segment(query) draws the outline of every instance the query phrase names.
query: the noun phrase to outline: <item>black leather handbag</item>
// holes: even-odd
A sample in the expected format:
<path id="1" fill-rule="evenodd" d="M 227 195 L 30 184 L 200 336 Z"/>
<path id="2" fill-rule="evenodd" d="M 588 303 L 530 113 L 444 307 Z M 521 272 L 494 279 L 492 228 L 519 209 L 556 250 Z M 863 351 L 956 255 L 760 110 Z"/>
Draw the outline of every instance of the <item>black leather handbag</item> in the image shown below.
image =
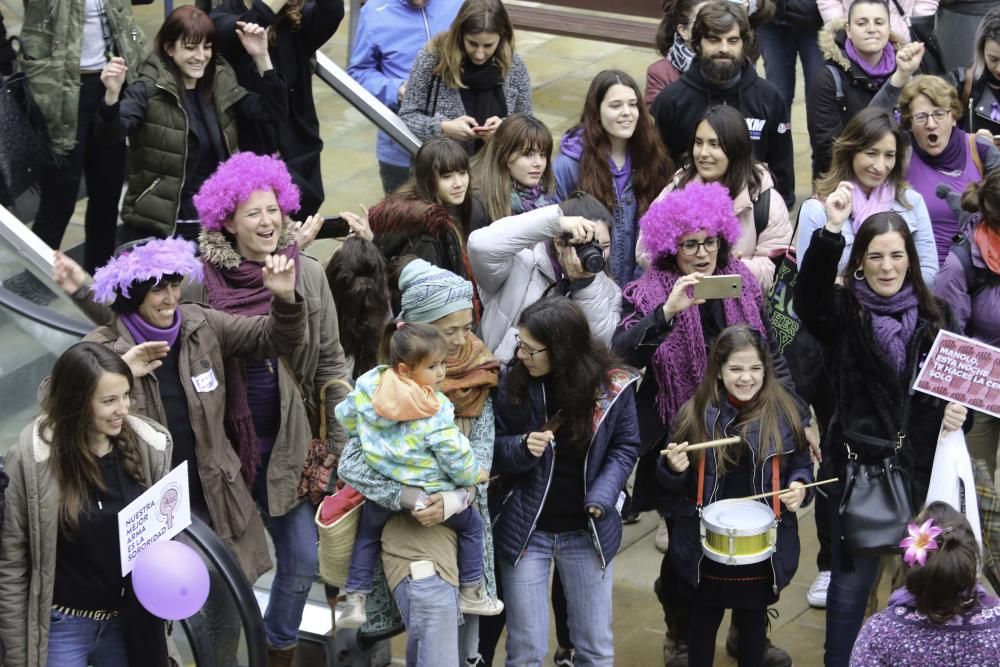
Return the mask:
<path id="1" fill-rule="evenodd" d="M 44 120 L 31 98 L 26 77 L 22 71 L 7 78 L 0 86 L 0 202 L 8 206 L 20 195 L 35 184 L 51 161 L 51 154 Z"/>
<path id="2" fill-rule="evenodd" d="M 844 436 L 848 454 L 846 469 L 846 482 L 839 510 L 842 538 L 850 552 L 890 552 L 898 550 L 899 542 L 905 537 L 908 523 L 914 515 L 908 476 L 898 455 L 905 436 L 900 434 L 896 442 L 874 438 L 844 430 Z M 885 448 L 891 453 L 878 462 L 861 463 L 857 451 L 851 449 L 851 444 L 858 446 Z"/>

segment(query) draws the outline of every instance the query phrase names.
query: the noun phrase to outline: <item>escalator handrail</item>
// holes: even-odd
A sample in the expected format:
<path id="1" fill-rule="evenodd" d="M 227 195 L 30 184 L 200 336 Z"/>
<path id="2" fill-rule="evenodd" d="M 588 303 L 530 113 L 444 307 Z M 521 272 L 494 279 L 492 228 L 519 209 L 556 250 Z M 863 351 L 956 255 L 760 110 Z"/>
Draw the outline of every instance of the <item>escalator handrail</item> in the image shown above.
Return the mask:
<path id="1" fill-rule="evenodd" d="M 82 338 L 94 330 L 94 325 L 89 321 L 73 318 L 45 306 L 37 304 L 18 295 L 4 287 L 0 285 L 0 307 L 6 308 L 25 318 L 62 333 Z"/>
<path id="2" fill-rule="evenodd" d="M 236 605 L 239 610 L 247 644 L 248 667 L 267 667 L 267 646 L 262 617 L 251 585 L 245 576 L 236 558 L 207 524 L 196 516 L 192 516 L 192 524 L 184 530 L 185 534 L 211 562 L 212 566 L 225 580 L 229 592 L 234 596 Z"/>

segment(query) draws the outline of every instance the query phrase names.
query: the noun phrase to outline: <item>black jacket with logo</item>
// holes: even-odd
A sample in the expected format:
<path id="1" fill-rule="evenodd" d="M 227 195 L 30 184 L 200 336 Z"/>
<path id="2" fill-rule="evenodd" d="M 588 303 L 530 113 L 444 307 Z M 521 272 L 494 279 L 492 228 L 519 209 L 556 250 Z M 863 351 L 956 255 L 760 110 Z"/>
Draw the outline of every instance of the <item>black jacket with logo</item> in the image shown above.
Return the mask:
<path id="1" fill-rule="evenodd" d="M 754 157 L 767 164 L 775 179 L 776 187 L 790 209 L 795 202 L 795 194 L 793 151 L 790 121 L 787 109 L 779 91 L 772 83 L 760 78 L 749 60 L 744 63 L 740 80 L 728 88 L 723 89 L 704 79 L 696 58 L 686 73 L 677 81 L 663 89 L 654 102 L 653 115 L 664 142 L 674 158 L 683 163 L 700 120 L 710 106 L 724 104 L 735 107 L 746 117 L 752 140 Z"/>

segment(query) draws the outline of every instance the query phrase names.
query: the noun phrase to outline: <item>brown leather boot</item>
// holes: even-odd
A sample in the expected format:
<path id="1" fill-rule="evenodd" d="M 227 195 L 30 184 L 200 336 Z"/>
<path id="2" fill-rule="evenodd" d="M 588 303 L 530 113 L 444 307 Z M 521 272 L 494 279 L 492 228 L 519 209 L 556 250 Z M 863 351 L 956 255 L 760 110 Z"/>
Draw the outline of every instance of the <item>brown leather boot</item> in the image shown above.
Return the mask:
<path id="1" fill-rule="evenodd" d="M 291 667 L 293 663 L 296 646 L 283 649 L 279 649 L 268 646 L 268 667 Z"/>

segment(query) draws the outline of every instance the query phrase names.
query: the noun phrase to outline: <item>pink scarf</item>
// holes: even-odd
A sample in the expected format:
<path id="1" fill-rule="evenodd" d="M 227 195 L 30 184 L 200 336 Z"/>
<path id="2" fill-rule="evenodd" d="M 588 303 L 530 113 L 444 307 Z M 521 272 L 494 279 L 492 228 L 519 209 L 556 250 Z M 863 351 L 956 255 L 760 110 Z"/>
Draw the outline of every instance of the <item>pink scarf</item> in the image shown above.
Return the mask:
<path id="1" fill-rule="evenodd" d="M 866 219 L 874 214 L 889 211 L 896 196 L 896 189 L 888 180 L 873 190 L 870 195 L 865 195 L 863 188 L 857 181 L 852 181 L 854 186 L 852 194 L 852 203 L 853 219 L 852 228 L 855 234 Z"/>

